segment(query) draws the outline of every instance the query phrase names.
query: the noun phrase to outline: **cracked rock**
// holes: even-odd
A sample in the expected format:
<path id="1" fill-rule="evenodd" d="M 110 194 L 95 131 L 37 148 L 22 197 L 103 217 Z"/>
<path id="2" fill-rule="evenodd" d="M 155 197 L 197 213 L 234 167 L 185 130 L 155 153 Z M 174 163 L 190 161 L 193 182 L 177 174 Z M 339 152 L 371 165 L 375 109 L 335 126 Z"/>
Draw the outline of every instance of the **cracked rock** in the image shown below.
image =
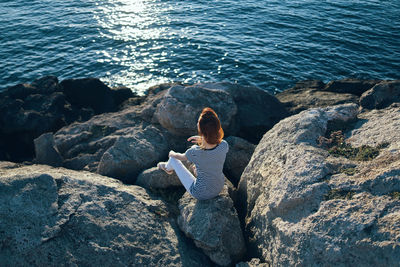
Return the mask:
<path id="1" fill-rule="evenodd" d="M 136 186 L 127 186 L 114 179 L 83 171 L 79 172 L 60 168 L 57 169 L 42 165 L 22 166 L 1 162 L 0 167 L 0 266 L 212 266 L 207 257 L 186 240 L 173 219 L 169 218 L 166 204 L 149 196 L 144 189 Z"/>
<path id="2" fill-rule="evenodd" d="M 398 122 L 399 108 L 395 108 L 357 115 L 358 105 L 346 104 L 325 108 L 310 109 L 283 120 L 266 133 L 256 148 L 252 158 L 241 177 L 238 190 L 242 215 L 245 219 L 246 234 L 249 238 L 249 249 L 256 255 L 251 255 L 271 264 L 271 266 L 398 266 L 400 261 L 400 167 L 399 138 L 400 126 Z M 358 120 L 353 129 L 344 135 L 350 137 L 348 142 L 355 146 L 359 144 L 388 142 L 387 147 L 381 149 L 379 156 L 369 161 L 359 161 L 333 156 L 317 144 L 318 137 L 326 134 L 328 121 L 351 121 Z"/>

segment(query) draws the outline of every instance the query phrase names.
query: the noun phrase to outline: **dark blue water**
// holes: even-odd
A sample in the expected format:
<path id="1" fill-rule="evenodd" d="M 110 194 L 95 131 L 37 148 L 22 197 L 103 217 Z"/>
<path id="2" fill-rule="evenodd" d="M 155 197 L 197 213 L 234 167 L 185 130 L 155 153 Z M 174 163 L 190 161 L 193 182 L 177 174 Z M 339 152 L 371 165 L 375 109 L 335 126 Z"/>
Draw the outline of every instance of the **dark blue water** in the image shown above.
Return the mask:
<path id="1" fill-rule="evenodd" d="M 326 81 L 348 77 L 384 79 L 400 79 L 400 0 L 379 1 L 375 0 L 356 1 L 348 0 L 321 1 L 317 0 L 256 0 L 240 1 L 222 0 L 218 1 L 192 0 L 178 1 L 152 0 L 0 0 L 0 89 L 21 82 L 30 82 L 43 75 L 56 75 L 61 79 L 97 76 L 110 86 L 125 85 L 140 93 L 149 86 L 169 81 L 181 81 L 186 83 L 224 81 L 257 86 L 271 92 L 284 90 L 299 80 L 310 79 L 320 79 Z"/>

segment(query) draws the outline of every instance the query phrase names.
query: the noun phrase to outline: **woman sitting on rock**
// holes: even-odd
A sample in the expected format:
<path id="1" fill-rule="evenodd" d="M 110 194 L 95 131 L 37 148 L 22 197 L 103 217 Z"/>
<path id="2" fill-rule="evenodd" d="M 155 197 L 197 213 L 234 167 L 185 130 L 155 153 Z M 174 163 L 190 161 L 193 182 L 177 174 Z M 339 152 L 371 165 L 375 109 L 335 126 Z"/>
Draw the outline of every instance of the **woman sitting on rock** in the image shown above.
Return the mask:
<path id="1" fill-rule="evenodd" d="M 201 113 L 197 124 L 198 132 L 199 136 L 190 136 L 187 140 L 197 144 L 188 149 L 184 154 L 175 152 L 171 150 L 169 153 L 169 158 L 168 162 L 162 162 L 158 163 L 158 167 L 171 175 L 174 170 L 187 191 L 194 197 L 200 200 L 210 199 L 217 196 L 221 191 L 224 185 L 223 165 L 229 148 L 227 142 L 223 140 L 224 134 L 219 118 L 213 109 L 209 108 L 204 108 Z M 197 177 L 197 180 L 183 164 L 182 162 L 187 160 L 195 164 L 194 172 Z"/>

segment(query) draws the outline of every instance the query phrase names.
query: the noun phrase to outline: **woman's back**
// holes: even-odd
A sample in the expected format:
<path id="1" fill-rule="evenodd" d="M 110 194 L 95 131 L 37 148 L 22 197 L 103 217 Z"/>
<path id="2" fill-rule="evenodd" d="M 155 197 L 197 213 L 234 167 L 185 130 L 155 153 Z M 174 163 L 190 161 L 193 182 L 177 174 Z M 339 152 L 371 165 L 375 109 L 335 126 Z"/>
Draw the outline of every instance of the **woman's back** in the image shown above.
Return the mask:
<path id="1" fill-rule="evenodd" d="M 224 140 L 219 144 L 215 147 L 211 149 L 205 149 L 201 148 L 197 145 L 193 146 L 185 152 L 187 159 L 195 164 L 197 172 L 197 179 L 192 185 L 190 189 L 190 193 L 195 197 L 199 199 L 208 199 L 217 196 L 222 189 L 224 183 L 223 166 L 225 161 L 226 155 L 229 149 L 228 143 Z"/>

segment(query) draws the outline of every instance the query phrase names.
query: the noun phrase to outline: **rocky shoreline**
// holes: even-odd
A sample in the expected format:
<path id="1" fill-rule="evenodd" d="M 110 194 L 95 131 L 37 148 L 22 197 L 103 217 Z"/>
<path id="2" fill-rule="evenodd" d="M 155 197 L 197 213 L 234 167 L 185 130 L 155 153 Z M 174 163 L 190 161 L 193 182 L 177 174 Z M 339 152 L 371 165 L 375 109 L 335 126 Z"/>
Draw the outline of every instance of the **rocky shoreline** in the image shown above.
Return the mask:
<path id="1" fill-rule="evenodd" d="M 145 96 L 136 96 L 127 88 L 110 88 L 97 79 L 72 79 L 59 82 L 56 76 L 47 76 L 28 84 L 18 84 L 0 93 L 0 254 L 0 261 L 7 266 L 42 265 L 171 266 L 339 266 L 400 266 L 400 81 L 386 81 L 345 79 L 324 84 L 320 81 L 304 81 L 275 96 L 255 87 L 227 83 L 179 84 L 164 84 L 150 88 Z M 220 116 L 230 148 L 224 168 L 226 187 L 218 198 L 207 201 L 197 201 L 184 192 L 177 177 L 168 175 L 155 168 L 157 162 L 165 160 L 170 149 L 183 151 L 188 148 L 187 137 L 195 133 L 197 116 L 204 106 L 211 106 Z M 368 153 L 366 157 L 349 157 L 353 148 Z M 332 144 L 338 135 L 341 139 L 336 145 Z"/>

